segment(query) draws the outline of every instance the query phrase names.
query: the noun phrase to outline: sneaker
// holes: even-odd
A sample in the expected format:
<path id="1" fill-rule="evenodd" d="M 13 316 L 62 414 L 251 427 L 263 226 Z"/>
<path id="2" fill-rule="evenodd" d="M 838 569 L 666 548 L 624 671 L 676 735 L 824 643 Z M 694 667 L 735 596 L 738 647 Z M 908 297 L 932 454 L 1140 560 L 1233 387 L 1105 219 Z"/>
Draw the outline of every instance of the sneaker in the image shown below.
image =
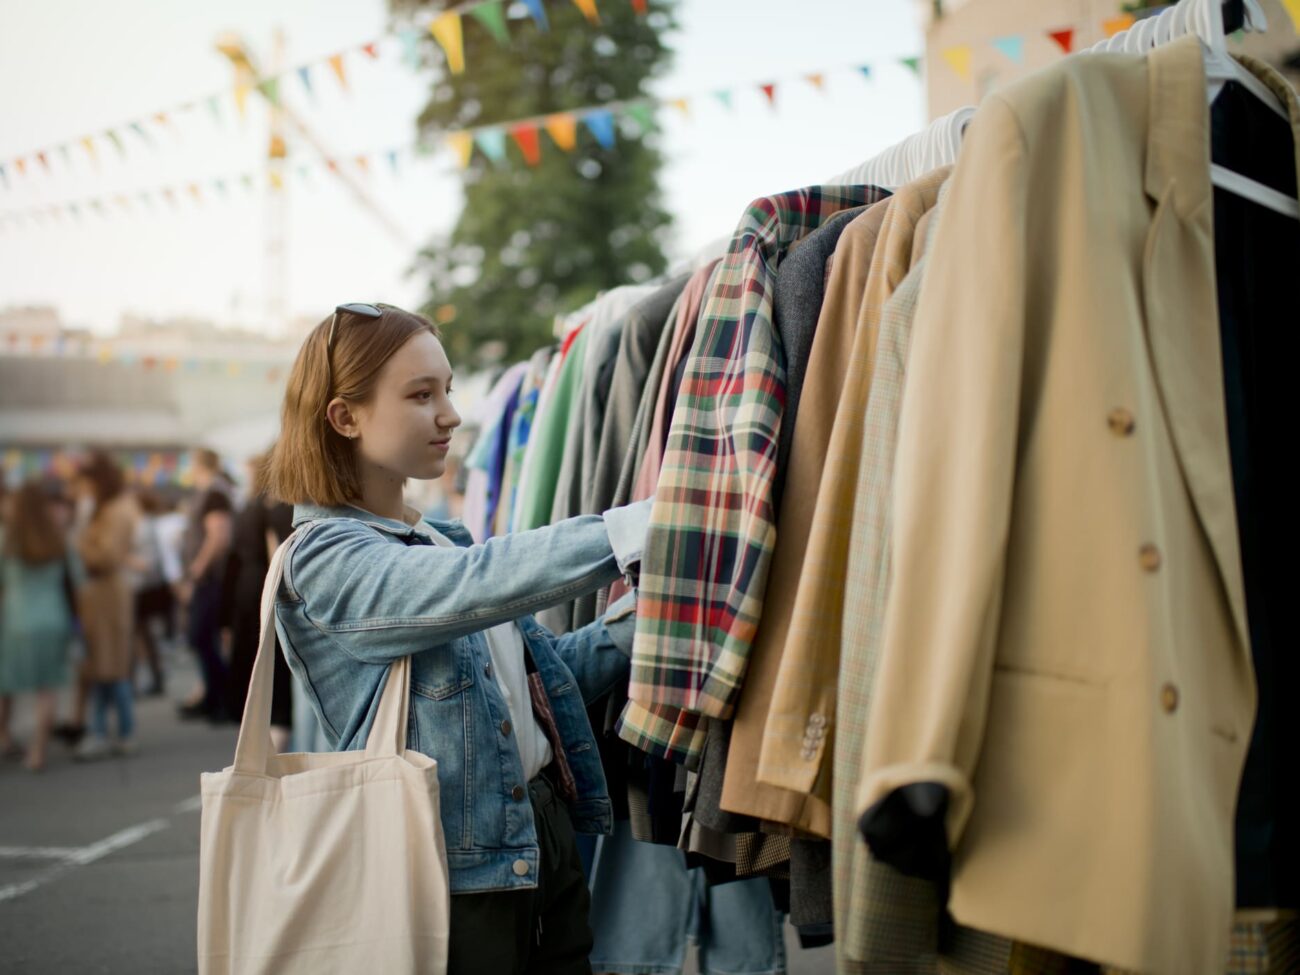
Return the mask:
<path id="1" fill-rule="evenodd" d="M 136 755 L 139 750 L 138 742 L 133 738 L 126 738 L 124 739 L 117 739 L 112 743 L 111 748 L 112 753 L 119 756 L 128 757 Z"/>
<path id="2" fill-rule="evenodd" d="M 74 750 L 73 757 L 75 761 L 84 762 L 95 761 L 108 757 L 111 751 L 111 747 L 107 739 L 94 735 L 87 735 Z"/>

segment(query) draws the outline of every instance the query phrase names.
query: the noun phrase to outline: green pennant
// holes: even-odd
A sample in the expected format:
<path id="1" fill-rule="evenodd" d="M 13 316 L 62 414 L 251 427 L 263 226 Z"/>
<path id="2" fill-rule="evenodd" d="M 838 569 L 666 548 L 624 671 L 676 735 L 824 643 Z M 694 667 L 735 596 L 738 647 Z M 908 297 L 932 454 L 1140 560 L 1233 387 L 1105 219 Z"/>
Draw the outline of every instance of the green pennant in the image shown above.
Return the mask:
<path id="1" fill-rule="evenodd" d="M 505 45 L 509 43 L 510 37 L 506 24 L 503 6 L 501 0 L 488 0 L 488 2 L 480 4 L 470 9 L 469 13 L 484 26 L 487 31 L 501 44 Z"/>
<path id="2" fill-rule="evenodd" d="M 279 107 L 278 78 L 271 77 L 262 81 L 257 85 L 259 90 L 273 106 Z"/>
<path id="3" fill-rule="evenodd" d="M 119 135 L 113 129 L 107 129 L 104 134 L 121 155 L 125 156 L 125 147 Z"/>
<path id="4" fill-rule="evenodd" d="M 656 126 L 654 108 L 647 102 L 641 101 L 628 104 L 625 109 L 625 115 L 637 123 L 642 133 L 652 131 Z"/>
<path id="5" fill-rule="evenodd" d="M 919 77 L 921 73 L 921 64 L 922 58 L 913 56 L 913 57 L 900 58 L 900 62 Z"/>

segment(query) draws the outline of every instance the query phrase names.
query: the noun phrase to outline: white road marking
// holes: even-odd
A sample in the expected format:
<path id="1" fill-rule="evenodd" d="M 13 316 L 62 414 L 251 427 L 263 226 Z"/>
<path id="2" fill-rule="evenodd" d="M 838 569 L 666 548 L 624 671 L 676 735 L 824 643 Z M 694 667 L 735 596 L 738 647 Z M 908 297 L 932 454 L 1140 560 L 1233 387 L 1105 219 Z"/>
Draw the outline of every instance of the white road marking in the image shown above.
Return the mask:
<path id="1" fill-rule="evenodd" d="M 0 887 L 0 903 L 17 898 L 33 891 L 76 867 L 85 866 L 128 846 L 132 845 L 169 826 L 169 820 L 159 818 L 127 828 L 88 846 L 63 851 L 60 860 L 39 874 L 23 882 Z"/>
<path id="2" fill-rule="evenodd" d="M 177 804 L 173 809 L 173 814 L 181 814 L 199 811 L 201 809 L 202 795 L 195 795 Z"/>
<path id="3" fill-rule="evenodd" d="M 22 847 L 0 846 L 0 858 L 23 859 L 66 859 L 73 855 L 79 848 L 69 847 Z"/>

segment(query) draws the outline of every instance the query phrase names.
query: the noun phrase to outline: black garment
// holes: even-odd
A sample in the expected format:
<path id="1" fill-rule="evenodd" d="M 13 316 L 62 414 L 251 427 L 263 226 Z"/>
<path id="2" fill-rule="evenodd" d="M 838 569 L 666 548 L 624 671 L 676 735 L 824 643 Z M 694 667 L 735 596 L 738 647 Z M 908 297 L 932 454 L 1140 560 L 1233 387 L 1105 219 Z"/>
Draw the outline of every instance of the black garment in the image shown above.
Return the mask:
<path id="1" fill-rule="evenodd" d="M 206 532 L 203 522 L 207 515 L 216 512 L 234 513 L 229 485 L 219 480 L 209 488 L 193 499 L 183 543 L 183 567 L 186 572 L 202 547 Z M 225 556 L 211 560 L 201 581 L 221 581 L 226 573 Z"/>
<path id="2" fill-rule="evenodd" d="M 206 577 L 194 587 L 188 610 L 188 643 L 198 656 L 205 689 L 202 709 L 212 719 L 221 719 L 230 716 L 229 677 L 228 667 L 220 652 L 220 639 L 222 596 L 222 584 L 219 580 Z"/>
<path id="3" fill-rule="evenodd" d="M 1242 907 L 1300 908 L 1300 796 L 1297 789 L 1296 752 L 1300 745 L 1300 714 L 1291 698 L 1300 685 L 1300 658 L 1290 626 L 1294 624 L 1294 552 L 1300 539 L 1290 464 L 1294 430 L 1288 404 L 1294 364 L 1300 351 L 1293 277 L 1300 268 L 1300 223 L 1218 187 L 1214 191 L 1217 280 L 1227 419 L 1251 648 L 1258 691 L 1258 710 L 1238 799 L 1236 823 L 1237 904 Z M 1212 159 L 1295 199 L 1298 191 L 1291 126 L 1238 84 L 1230 82 L 1211 108 Z"/>
<path id="4" fill-rule="evenodd" d="M 231 608 L 229 623 L 231 630 L 230 692 L 229 710 L 234 718 L 242 717 L 260 638 L 260 604 L 264 581 L 269 568 L 266 535 L 271 532 L 279 544 L 292 532 L 292 506 L 278 502 L 271 503 L 261 496 L 252 497 L 235 518 L 227 575 L 227 602 Z M 284 727 L 291 726 L 291 673 L 276 638 L 271 724 Z"/>
<path id="5" fill-rule="evenodd" d="M 568 812 L 543 773 L 528 785 L 541 850 L 539 883 L 537 888 L 452 895 L 451 901 L 448 975 L 592 975 L 588 959 L 594 943 L 589 923 L 590 897 Z"/>

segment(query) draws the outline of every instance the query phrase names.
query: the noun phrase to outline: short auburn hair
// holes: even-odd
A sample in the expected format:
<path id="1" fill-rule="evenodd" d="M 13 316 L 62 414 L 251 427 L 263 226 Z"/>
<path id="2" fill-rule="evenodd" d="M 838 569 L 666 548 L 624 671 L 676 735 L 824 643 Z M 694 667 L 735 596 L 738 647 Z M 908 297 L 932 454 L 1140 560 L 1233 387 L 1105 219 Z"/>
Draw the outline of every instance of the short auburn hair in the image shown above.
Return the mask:
<path id="1" fill-rule="evenodd" d="M 367 404 L 374 396 L 380 371 L 390 358 L 413 336 L 425 330 L 440 339 L 442 333 L 424 316 L 388 305 L 378 305 L 382 314 L 376 319 L 340 311 L 331 355 L 327 347 L 332 315 L 326 317 L 310 332 L 300 348 L 289 375 L 282 408 L 280 435 L 261 465 L 259 481 L 269 496 L 289 504 L 313 504 L 334 508 L 361 499 L 362 489 L 356 457 L 357 445 L 333 429 L 326 415 L 326 407 L 336 396 L 355 404 Z"/>

